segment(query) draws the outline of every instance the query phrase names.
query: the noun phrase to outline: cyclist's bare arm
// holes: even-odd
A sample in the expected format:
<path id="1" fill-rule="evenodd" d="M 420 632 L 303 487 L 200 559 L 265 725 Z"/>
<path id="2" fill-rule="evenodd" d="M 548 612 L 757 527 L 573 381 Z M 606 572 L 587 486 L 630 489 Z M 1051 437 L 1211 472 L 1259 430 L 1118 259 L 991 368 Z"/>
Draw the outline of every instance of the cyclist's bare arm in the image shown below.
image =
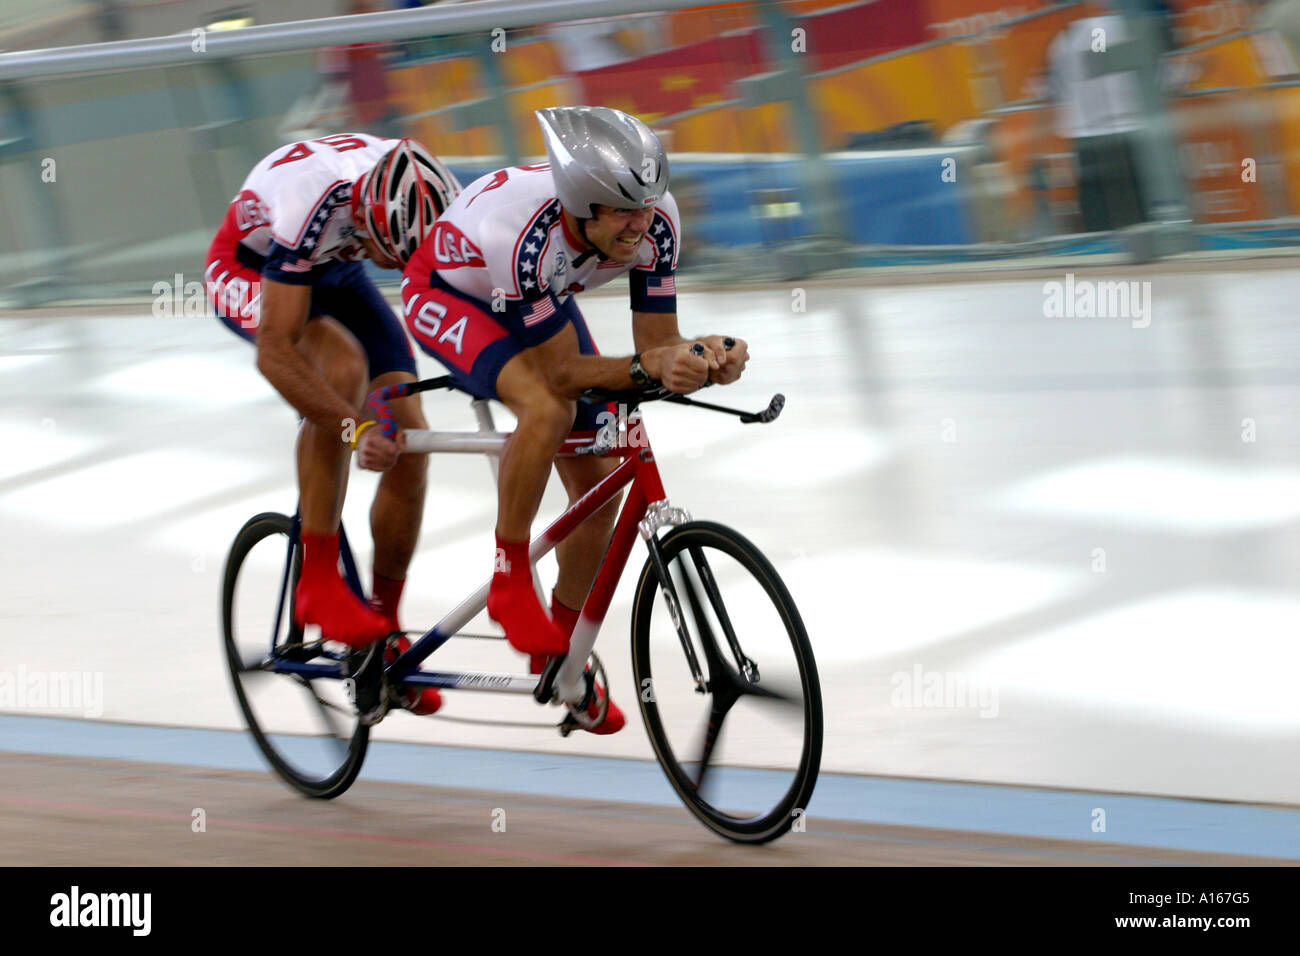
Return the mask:
<path id="1" fill-rule="evenodd" d="M 631 356 L 611 357 L 580 354 L 573 328 L 568 328 L 529 351 L 553 394 L 569 399 L 576 399 L 587 388 L 622 390 L 635 388 L 636 384 L 630 377 Z M 648 376 L 661 382 L 673 392 L 686 393 L 701 387 L 707 379 L 712 367 L 708 358 L 692 354 L 690 348 L 694 341 L 675 336 L 673 340 L 642 351 L 641 362 Z"/>
<path id="2" fill-rule="evenodd" d="M 709 336 L 699 339 L 687 339 L 679 334 L 676 313 L 646 313 L 633 311 L 634 341 L 646 373 L 663 384 L 671 391 L 684 394 L 698 389 L 709 379 L 722 384 L 738 380 L 748 359 L 746 342 L 736 339 L 731 349 L 727 349 L 722 336 Z M 585 356 L 578 353 L 572 335 L 560 334 L 535 349 L 540 366 L 553 392 L 567 398 L 575 398 L 588 388 L 619 390 L 635 387 L 629 375 L 630 357 Z M 705 345 L 705 356 L 694 355 L 690 348 L 698 341 Z"/>
<path id="3" fill-rule="evenodd" d="M 263 278 L 261 321 L 257 336 L 257 368 L 284 397 L 307 421 L 326 429 L 341 429 L 345 419 L 357 420 L 358 410 L 336 393 L 296 347 L 306 327 L 312 292 L 311 286 L 282 283 Z"/>
<path id="4" fill-rule="evenodd" d="M 677 313 L 649 313 L 632 311 L 632 327 L 635 346 L 638 351 L 643 353 L 654 348 L 685 344 L 693 344 L 693 340 L 686 340 L 679 334 Z"/>
<path id="5" fill-rule="evenodd" d="M 633 311 L 633 332 L 636 348 L 643 353 L 658 348 L 691 345 L 697 340 L 705 345 L 709 368 L 709 378 L 716 383 L 725 384 L 736 381 L 743 371 L 748 359 L 747 343 L 740 339 L 733 339 L 731 350 L 726 347 L 723 336 L 711 335 L 696 339 L 685 339 L 679 333 L 676 313 L 648 313 Z"/>

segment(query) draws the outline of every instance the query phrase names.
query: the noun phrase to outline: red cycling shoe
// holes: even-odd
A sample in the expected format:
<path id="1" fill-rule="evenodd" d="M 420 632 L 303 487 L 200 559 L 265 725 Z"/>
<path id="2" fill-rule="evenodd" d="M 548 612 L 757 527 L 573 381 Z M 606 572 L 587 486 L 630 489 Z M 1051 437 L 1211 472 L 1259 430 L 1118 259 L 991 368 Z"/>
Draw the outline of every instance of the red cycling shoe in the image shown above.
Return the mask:
<path id="1" fill-rule="evenodd" d="M 584 727 L 580 728 L 596 735 L 609 735 L 617 732 L 625 726 L 626 720 L 622 711 L 609 699 L 607 706 L 605 718 L 601 723 L 591 728 Z M 601 698 L 607 697 L 607 693 L 599 683 L 594 683 L 595 697 L 588 707 L 586 713 L 589 719 L 595 720 L 599 716 Z"/>
<path id="2" fill-rule="evenodd" d="M 490 618 L 504 628 L 508 642 L 517 650 L 530 655 L 556 656 L 567 652 L 569 640 L 542 607 L 536 596 L 528 556 L 528 542 L 506 542 L 498 536 L 498 553 L 487 602 L 487 610 Z"/>
<path id="3" fill-rule="evenodd" d="M 580 616 L 580 611 L 566 606 L 557 599 L 553 590 L 551 605 L 551 612 L 553 620 L 563 633 L 570 638 Z M 625 725 L 626 721 L 622 711 L 611 700 L 607 707 L 605 720 L 595 728 L 581 728 L 597 735 L 606 735 L 615 733 Z M 606 695 L 605 689 L 593 681 L 596 697 L 589 706 L 587 712 L 589 719 L 594 720 L 600 715 L 600 698 Z M 530 656 L 530 674 L 541 675 L 549 659 L 546 654 L 535 654 Z"/>
<path id="4" fill-rule="evenodd" d="M 622 711 L 611 699 L 607 706 L 605 719 L 598 725 L 590 728 L 579 725 L 582 730 L 598 735 L 609 735 L 617 732 L 625 726 L 626 720 Z M 601 698 L 606 696 L 606 692 L 600 684 L 593 681 L 596 696 L 588 706 L 586 714 L 591 721 L 599 718 Z M 548 660 L 546 656 L 533 655 L 530 659 L 530 672 L 537 675 L 541 674 Z"/>
<path id="5" fill-rule="evenodd" d="M 355 649 L 363 649 L 386 636 L 392 631 L 388 621 L 355 595 L 335 573 L 309 577 L 304 573 L 295 590 L 294 605 L 294 621 L 301 628 L 311 624 L 320 625 L 323 639 L 343 643 Z"/>

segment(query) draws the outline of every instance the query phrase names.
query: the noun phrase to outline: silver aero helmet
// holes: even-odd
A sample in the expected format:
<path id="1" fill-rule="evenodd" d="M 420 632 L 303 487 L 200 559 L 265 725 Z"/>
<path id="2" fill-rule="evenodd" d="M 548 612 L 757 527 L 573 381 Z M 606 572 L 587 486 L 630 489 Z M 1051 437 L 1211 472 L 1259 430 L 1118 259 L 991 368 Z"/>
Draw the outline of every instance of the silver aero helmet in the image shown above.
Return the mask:
<path id="1" fill-rule="evenodd" d="M 596 218 L 595 206 L 601 204 L 622 209 L 647 207 L 659 202 L 669 185 L 669 164 L 664 148 L 656 135 L 639 119 L 615 109 L 602 107 L 575 106 L 546 108 L 536 112 L 543 134 L 557 196 L 564 208 L 580 219 Z"/>
<path id="2" fill-rule="evenodd" d="M 357 193 L 365 230 L 385 254 L 403 264 L 407 262 L 440 216 L 460 192 L 461 186 L 454 176 L 443 164 L 418 142 L 405 137 L 358 180 Z"/>

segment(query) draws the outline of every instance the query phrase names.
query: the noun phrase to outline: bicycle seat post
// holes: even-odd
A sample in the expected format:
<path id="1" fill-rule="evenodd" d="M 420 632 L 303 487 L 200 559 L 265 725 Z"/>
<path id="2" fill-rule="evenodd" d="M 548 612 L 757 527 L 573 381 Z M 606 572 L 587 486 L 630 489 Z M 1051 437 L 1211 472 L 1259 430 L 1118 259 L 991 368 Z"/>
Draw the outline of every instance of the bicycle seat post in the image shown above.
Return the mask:
<path id="1" fill-rule="evenodd" d="M 478 424 L 479 432 L 495 432 L 495 427 L 489 403 L 486 399 L 473 399 L 471 403 Z M 499 456 L 489 454 L 488 459 L 494 478 L 494 484 L 499 484 Z"/>

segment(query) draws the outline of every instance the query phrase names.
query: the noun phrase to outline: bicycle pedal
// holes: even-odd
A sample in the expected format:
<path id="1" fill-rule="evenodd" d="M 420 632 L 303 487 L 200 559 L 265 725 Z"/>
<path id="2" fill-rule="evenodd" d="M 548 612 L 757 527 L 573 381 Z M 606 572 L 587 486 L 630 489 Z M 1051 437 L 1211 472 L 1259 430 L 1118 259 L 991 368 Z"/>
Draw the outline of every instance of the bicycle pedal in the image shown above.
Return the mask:
<path id="1" fill-rule="evenodd" d="M 554 687 L 557 674 L 567 655 L 561 655 L 549 659 L 541 675 L 537 686 L 534 691 L 533 696 L 539 704 L 556 703 Z"/>
<path id="2" fill-rule="evenodd" d="M 576 729 L 581 729 L 581 724 L 576 720 L 571 712 L 566 714 L 564 719 L 557 727 L 561 736 L 566 738 Z"/>
<path id="3" fill-rule="evenodd" d="M 273 650 L 272 659 L 288 661 L 298 663 L 303 663 L 325 655 L 323 641 L 284 643 Z"/>
<path id="4" fill-rule="evenodd" d="M 383 666 L 381 643 L 372 644 L 368 649 L 350 655 L 344 665 L 343 672 L 350 697 L 362 724 L 372 726 L 382 720 L 390 708 Z"/>
<path id="5" fill-rule="evenodd" d="M 608 709 L 608 703 L 595 719 L 588 716 L 587 710 L 597 698 L 595 690 L 595 675 L 593 670 L 589 668 L 584 673 L 585 691 L 580 701 L 576 703 L 566 703 L 567 713 L 559 728 L 562 736 L 566 737 L 575 729 L 592 730 L 604 722 Z M 608 702 L 608 693 L 604 699 Z"/>

